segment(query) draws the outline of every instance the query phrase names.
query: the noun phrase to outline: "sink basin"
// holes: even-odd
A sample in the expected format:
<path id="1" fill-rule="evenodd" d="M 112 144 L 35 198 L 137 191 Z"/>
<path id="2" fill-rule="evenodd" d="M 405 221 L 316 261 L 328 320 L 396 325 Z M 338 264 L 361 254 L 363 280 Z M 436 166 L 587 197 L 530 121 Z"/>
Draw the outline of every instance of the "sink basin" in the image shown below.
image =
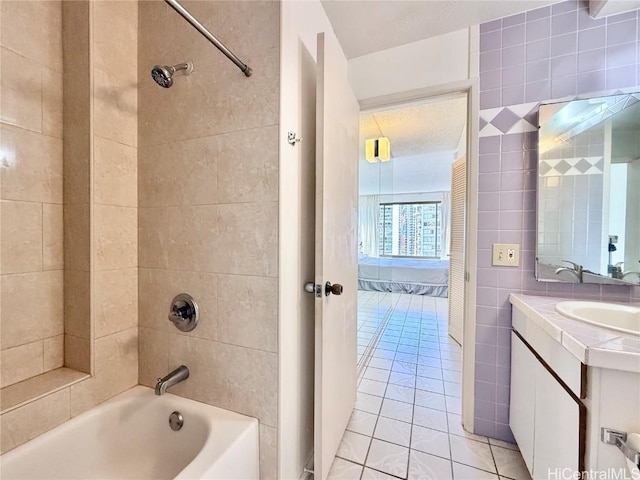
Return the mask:
<path id="1" fill-rule="evenodd" d="M 566 317 L 612 330 L 623 333 L 640 336 L 640 308 L 634 306 L 600 302 L 580 301 L 566 301 L 556 304 L 556 311 Z"/>

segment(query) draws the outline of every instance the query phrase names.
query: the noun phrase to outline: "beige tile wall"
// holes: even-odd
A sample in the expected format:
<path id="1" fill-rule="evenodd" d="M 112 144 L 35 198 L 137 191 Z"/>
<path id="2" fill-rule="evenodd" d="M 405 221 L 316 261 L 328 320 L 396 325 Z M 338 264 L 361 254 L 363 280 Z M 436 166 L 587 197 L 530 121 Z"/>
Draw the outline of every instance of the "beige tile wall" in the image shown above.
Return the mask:
<path id="1" fill-rule="evenodd" d="M 63 189 L 64 209 L 64 259 L 65 263 L 64 332 L 65 366 L 86 373 L 91 373 L 91 254 L 91 167 L 92 161 L 91 148 L 90 107 L 92 102 L 91 81 L 90 9 L 88 2 L 63 2 L 63 71 L 64 177 Z"/>
<path id="2" fill-rule="evenodd" d="M 7 92 L 21 94 L 27 109 L 11 109 L 17 104 L 9 102 L 7 111 L 2 104 L 2 146 L 8 145 L 17 157 L 31 159 L 21 175 L 3 165 L 2 173 L 2 312 L 15 311 L 20 302 L 30 305 L 30 312 L 17 323 L 2 319 L 2 381 L 8 384 L 63 364 L 93 374 L 90 378 L 74 384 L 2 414 L 0 453 L 15 447 L 138 383 L 137 104 L 137 31 L 138 5 L 135 0 L 113 1 L 96 0 L 67 2 L 2 1 L 2 40 L 13 35 L 20 37 L 9 47 L 2 44 L 3 83 L 5 49 L 10 63 L 20 61 L 29 66 L 58 51 L 61 63 L 42 68 L 38 75 L 22 71 L 23 79 L 10 79 L 2 84 L 2 100 Z M 17 255 L 7 257 L 7 249 L 19 249 L 23 252 L 40 252 L 39 259 Z M 42 35 L 56 32 L 60 37 L 60 49 L 41 39 Z M 64 85 L 64 95 L 44 92 L 43 84 Z M 38 369 L 29 362 L 14 369 L 3 368 L 26 358 L 37 358 Z M 41 129 L 33 131 L 36 115 L 30 111 L 41 107 Z M 20 245 L 10 233 L 19 228 L 22 239 Z M 60 384 L 50 375 L 44 374 L 43 383 Z M 23 58 L 14 58 L 18 47 L 24 50 Z M 5 114 L 16 121 L 5 126 Z M 62 59 L 62 36 L 65 48 L 64 69 Z M 16 227 L 14 219 L 20 217 L 22 225 Z M 42 106 L 33 99 L 41 95 Z M 39 217 L 33 205 L 40 205 Z"/>
<path id="3" fill-rule="evenodd" d="M 2 332 L 0 346 L 0 387 L 11 385 L 62 366 L 64 321 L 63 306 L 64 265 L 63 244 L 63 209 L 62 26 L 61 1 L 2 1 L 0 8 L 0 148 L 2 152 L 0 171 L 0 240 L 2 247 L 0 286 L 2 293 L 0 304 L 0 328 Z"/>
<path id="4" fill-rule="evenodd" d="M 152 387 L 156 378 L 184 363 L 191 371 L 189 380 L 172 388 L 171 392 L 258 418 L 260 422 L 261 473 L 263 478 L 277 477 L 277 399 L 278 383 L 277 320 L 278 170 L 279 2 L 220 2 L 184 1 L 184 5 L 235 53 L 255 70 L 249 79 L 163 2 L 143 1 L 139 5 L 139 144 L 138 157 L 139 253 L 139 382 Z M 199 327 L 183 335 L 166 319 L 172 296 L 185 291 L 195 297 L 202 311 Z M 168 65 L 193 60 L 194 72 L 188 77 L 176 75 L 171 89 L 159 88 L 149 77 L 154 64 Z"/>
<path id="5" fill-rule="evenodd" d="M 67 348 L 83 362 L 89 349 L 92 362 L 92 377 L 70 388 L 70 415 L 74 416 L 137 384 L 138 368 L 138 306 L 137 177 L 137 29 L 138 5 L 135 0 L 112 1 L 92 0 L 89 11 L 91 35 L 88 70 L 91 74 L 90 84 L 90 108 L 77 103 L 74 111 L 89 112 L 89 129 L 85 135 L 83 122 L 79 122 L 78 135 L 79 143 L 72 151 L 82 159 L 89 155 L 88 167 L 81 165 L 77 176 L 81 178 L 88 173 L 90 189 L 87 196 L 83 189 L 72 202 L 80 209 L 87 204 L 92 236 L 87 240 L 84 230 L 79 233 L 79 244 L 88 241 L 89 251 L 90 309 L 85 305 L 76 306 L 78 316 L 90 313 L 92 327 L 86 340 L 86 323 L 78 322 L 80 333 L 75 330 L 78 325 L 68 321 Z M 81 260 L 76 285 L 87 280 Z"/>

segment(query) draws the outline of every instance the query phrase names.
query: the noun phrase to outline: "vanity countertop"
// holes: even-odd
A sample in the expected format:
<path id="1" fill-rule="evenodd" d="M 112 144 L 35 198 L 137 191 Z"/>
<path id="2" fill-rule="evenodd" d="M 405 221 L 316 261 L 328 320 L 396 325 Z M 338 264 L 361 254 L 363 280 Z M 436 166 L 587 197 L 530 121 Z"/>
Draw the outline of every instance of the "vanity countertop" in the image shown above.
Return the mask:
<path id="1" fill-rule="evenodd" d="M 640 373 L 640 337 L 632 335 L 627 335 L 567 318 L 556 312 L 555 305 L 560 302 L 570 300 L 566 298 L 545 297 L 517 294 L 511 293 L 510 298 L 510 303 L 525 314 L 527 318 L 542 329 L 585 365 Z"/>

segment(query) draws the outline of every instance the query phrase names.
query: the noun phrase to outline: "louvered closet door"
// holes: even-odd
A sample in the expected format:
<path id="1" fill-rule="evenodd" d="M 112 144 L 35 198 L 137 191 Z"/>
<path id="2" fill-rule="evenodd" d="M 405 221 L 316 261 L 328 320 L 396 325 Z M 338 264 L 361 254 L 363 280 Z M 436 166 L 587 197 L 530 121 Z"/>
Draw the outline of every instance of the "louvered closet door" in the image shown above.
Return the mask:
<path id="1" fill-rule="evenodd" d="M 449 325 L 448 332 L 456 341 L 462 345 L 463 333 L 464 305 L 465 300 L 464 293 L 465 282 L 464 261 L 465 229 L 466 201 L 466 157 L 462 157 L 452 164 L 451 198 L 450 243 L 449 301 Z"/>

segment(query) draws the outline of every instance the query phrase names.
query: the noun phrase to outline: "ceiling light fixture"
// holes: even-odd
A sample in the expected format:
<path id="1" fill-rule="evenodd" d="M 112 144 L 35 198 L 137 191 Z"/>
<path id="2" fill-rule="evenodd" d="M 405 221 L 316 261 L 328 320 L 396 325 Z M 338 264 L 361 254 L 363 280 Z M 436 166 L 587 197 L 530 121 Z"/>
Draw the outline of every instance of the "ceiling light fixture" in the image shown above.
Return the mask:
<path id="1" fill-rule="evenodd" d="M 380 137 L 378 138 L 365 140 L 365 159 L 370 163 L 376 163 L 378 159 L 382 162 L 386 162 L 391 159 L 390 150 L 390 143 L 388 137 Z"/>

